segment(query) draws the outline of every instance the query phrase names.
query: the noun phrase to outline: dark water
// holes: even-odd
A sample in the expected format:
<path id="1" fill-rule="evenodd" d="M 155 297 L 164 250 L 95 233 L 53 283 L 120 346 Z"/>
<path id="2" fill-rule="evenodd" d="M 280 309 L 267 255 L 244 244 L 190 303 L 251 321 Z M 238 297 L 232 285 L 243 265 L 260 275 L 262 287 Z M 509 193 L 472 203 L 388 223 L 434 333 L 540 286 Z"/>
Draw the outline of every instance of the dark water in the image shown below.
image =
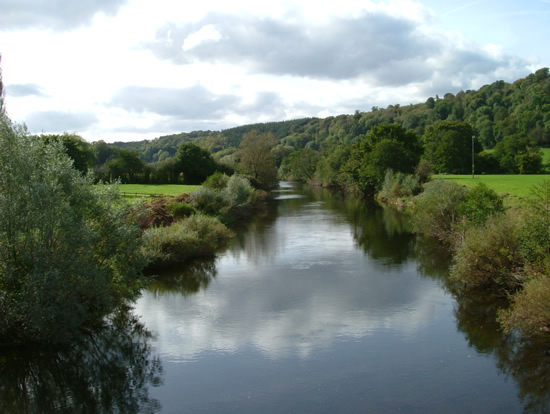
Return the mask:
<path id="1" fill-rule="evenodd" d="M 142 323 L 124 321 L 93 341 L 84 341 L 72 350 L 52 355 L 0 352 L 0 412 L 124 412 L 201 413 L 513 413 L 550 411 L 550 358 L 547 344 L 524 343 L 502 335 L 495 323 L 495 311 L 501 304 L 482 293 L 464 298 L 453 295 L 453 286 L 447 281 L 448 258 L 444 251 L 407 231 L 407 220 L 397 213 L 325 192 L 284 184 L 265 216 L 255 219 L 228 250 L 214 260 L 197 262 L 186 268 L 162 275 L 138 301 L 135 312 Z M 32 411 L 37 405 L 49 409 Z"/>

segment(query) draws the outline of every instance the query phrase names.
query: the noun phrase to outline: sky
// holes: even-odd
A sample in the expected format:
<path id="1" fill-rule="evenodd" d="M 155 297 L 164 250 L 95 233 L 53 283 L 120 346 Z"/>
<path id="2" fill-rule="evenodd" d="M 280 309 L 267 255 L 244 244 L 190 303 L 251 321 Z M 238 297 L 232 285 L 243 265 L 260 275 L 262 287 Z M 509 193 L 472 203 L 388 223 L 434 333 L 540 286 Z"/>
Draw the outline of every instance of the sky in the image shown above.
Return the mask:
<path id="1" fill-rule="evenodd" d="M 372 107 L 425 102 L 428 97 L 472 89 L 500 80 L 512 82 L 550 64 L 550 0 L 483 0 L 471 1 L 441 0 L 385 0 L 292 1 L 208 0 L 197 1 L 169 0 L 0 0 L 0 53 L 7 111 L 12 120 L 26 124 L 30 133 L 77 133 L 88 141 L 135 141 L 195 130 L 221 130 L 239 125 L 311 117 L 324 117 L 370 111 Z"/>

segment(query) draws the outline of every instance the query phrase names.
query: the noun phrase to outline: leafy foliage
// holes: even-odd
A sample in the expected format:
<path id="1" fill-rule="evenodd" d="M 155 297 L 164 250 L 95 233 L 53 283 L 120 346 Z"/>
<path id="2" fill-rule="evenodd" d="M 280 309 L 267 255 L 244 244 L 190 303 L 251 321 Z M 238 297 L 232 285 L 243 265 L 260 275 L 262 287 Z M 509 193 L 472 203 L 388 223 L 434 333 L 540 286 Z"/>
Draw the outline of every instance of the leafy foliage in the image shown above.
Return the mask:
<path id="1" fill-rule="evenodd" d="M 422 190 L 422 186 L 417 177 L 411 174 L 395 173 L 391 170 L 387 170 L 379 196 L 386 199 L 393 199 L 403 197 L 411 197 L 419 194 Z"/>
<path id="2" fill-rule="evenodd" d="M 454 264 L 451 271 L 451 277 L 463 283 L 469 287 L 495 287 L 504 291 L 518 289 L 522 281 L 522 269 L 524 263 L 520 251 L 519 225 L 516 216 L 509 214 L 504 216 L 494 217 L 481 227 L 471 227 L 467 230 L 464 242 L 459 246 L 454 259 Z"/>
<path id="3" fill-rule="evenodd" d="M 172 216 L 176 219 L 187 217 L 191 215 L 196 213 L 196 211 L 193 207 L 182 201 L 177 201 L 177 200 L 167 204 L 166 207 Z"/>
<path id="4" fill-rule="evenodd" d="M 239 147 L 240 149 L 239 154 L 240 158 L 239 167 L 242 172 L 250 175 L 253 179 L 258 180 L 263 188 L 269 188 L 275 184 L 278 179 L 277 174 L 277 170 L 272 150 L 277 143 L 272 134 L 264 134 L 260 133 L 256 130 L 252 130 L 244 135 Z"/>
<path id="5" fill-rule="evenodd" d="M 202 185 L 209 188 L 216 190 L 220 190 L 225 188 L 229 179 L 229 177 L 224 173 L 217 171 L 206 179 L 203 183 Z"/>
<path id="6" fill-rule="evenodd" d="M 195 214 L 181 221 L 179 221 L 167 227 L 154 227 L 146 230 L 144 234 L 144 241 L 143 254 L 155 265 L 167 266 L 186 261 L 192 257 L 211 256 L 220 248 L 232 237 L 232 233 L 217 218 L 199 214 Z"/>
<path id="7" fill-rule="evenodd" d="M 81 137 L 75 134 L 65 133 L 61 135 L 42 135 L 39 137 L 47 142 L 57 141 L 61 142 L 67 154 L 73 161 L 73 167 L 85 174 L 94 164 L 95 158 L 92 146 Z"/>
<path id="8" fill-rule="evenodd" d="M 464 122 L 456 121 L 439 121 L 428 128 L 423 138 L 425 147 L 425 158 L 430 161 L 435 171 L 457 174 L 461 174 L 471 172 L 472 168 L 472 138 L 474 134 L 470 125 Z M 478 141 L 474 140 L 474 152 L 477 153 L 481 152 L 482 148 Z"/>
<path id="9" fill-rule="evenodd" d="M 3 149 L 0 156 L 0 337 L 7 342 L 25 341 L 66 342 L 82 327 L 95 323 L 125 301 L 134 298 L 142 281 L 141 270 L 145 262 L 139 252 L 140 239 L 138 227 L 127 221 L 128 208 L 114 187 L 92 186 L 92 179 L 75 170 L 61 142 L 47 143 L 43 140 L 27 136 L 25 131 L 2 116 L 0 120 L 0 142 Z"/>
<path id="10" fill-rule="evenodd" d="M 183 182 L 186 184 L 201 184 L 205 179 L 216 171 L 216 164 L 211 155 L 210 152 L 192 143 L 183 143 L 178 149 L 176 156 L 177 169 L 183 174 Z"/>
<path id="11" fill-rule="evenodd" d="M 293 180 L 304 182 L 309 182 L 313 179 L 320 156 L 318 152 L 308 148 L 304 148 L 293 152 L 285 158 L 282 166 L 281 167 L 284 176 Z"/>
<path id="12" fill-rule="evenodd" d="M 454 139 L 461 135 L 461 129 L 441 131 L 449 139 L 444 142 L 449 150 L 441 150 L 435 155 L 436 159 L 443 160 L 442 166 L 433 164 L 435 170 L 471 172 L 471 136 L 475 134 L 476 172 L 486 173 L 511 172 L 531 173 L 539 170 L 536 146 L 550 146 L 550 75 L 547 68 L 542 68 L 534 73 L 511 84 L 499 80 L 478 90 L 459 91 L 456 95 L 447 92 L 442 99 L 438 96 L 429 98 L 425 103 L 406 105 L 390 105 L 386 108 L 373 107 L 371 111 L 324 118 L 307 118 L 288 121 L 251 124 L 220 131 L 198 131 L 176 134 L 138 142 L 115 142 L 112 147 L 138 152 L 151 171 L 135 177 L 139 182 L 177 183 L 179 171 L 173 167 L 177 150 L 183 143 L 192 143 L 209 152 L 218 163 L 236 168 L 239 158 L 239 148 L 246 134 L 271 135 L 274 140 L 271 154 L 277 167 L 293 152 L 303 149 L 313 150 L 322 157 L 316 166 L 315 180 L 327 185 L 341 184 L 341 171 L 336 167 L 343 149 L 357 143 L 378 125 L 385 123 L 396 123 L 420 136 L 424 135 L 430 127 L 442 121 L 472 129 L 466 132 L 470 141 Z M 515 145 L 502 144 L 505 156 L 493 156 L 488 153 L 478 154 L 481 148 L 492 149 L 510 136 L 528 143 L 527 152 Z M 95 167 L 96 171 L 105 170 L 105 164 L 98 163 Z M 380 182 L 385 175 L 385 168 L 380 174 Z M 463 144 L 460 151 L 456 152 L 458 145 Z M 253 178 L 255 174 L 244 171 Z"/>
<path id="13" fill-rule="evenodd" d="M 550 334 L 550 277 L 547 275 L 540 275 L 540 276 L 532 278 L 526 282 L 521 292 L 520 292 L 512 298 L 512 303 L 510 309 L 499 311 L 499 320 L 508 334 L 514 330 L 518 330 L 525 336 L 537 336 Z"/>
<path id="14" fill-rule="evenodd" d="M 348 184 L 365 195 L 372 195 L 380 188 L 385 174 L 388 169 L 393 169 L 400 172 L 413 173 L 419 161 L 422 151 L 422 147 L 415 133 L 404 128 L 397 124 L 390 124 L 384 123 L 374 127 L 359 144 L 355 144 L 351 151 L 350 158 L 343 168 Z"/>
<path id="15" fill-rule="evenodd" d="M 495 146 L 494 155 L 498 161 L 503 172 L 510 173 L 532 174 L 540 172 L 542 165 L 542 154 L 538 148 L 525 137 L 514 134 L 504 138 Z"/>
<path id="16" fill-rule="evenodd" d="M 455 228 L 461 217 L 457 207 L 466 199 L 467 189 L 453 182 L 442 180 L 435 180 L 425 185 L 425 191 L 417 197 L 416 203 L 414 211 L 413 224 L 415 231 L 422 233 L 435 238 L 441 241 L 452 241 Z"/>
<path id="17" fill-rule="evenodd" d="M 465 195 L 465 200 L 458 205 L 457 210 L 458 213 L 465 217 L 468 223 L 475 226 L 480 226 L 484 224 L 489 217 L 499 215 L 504 213 L 504 207 L 502 197 L 498 195 L 495 191 L 491 189 L 484 183 L 479 183 Z"/>

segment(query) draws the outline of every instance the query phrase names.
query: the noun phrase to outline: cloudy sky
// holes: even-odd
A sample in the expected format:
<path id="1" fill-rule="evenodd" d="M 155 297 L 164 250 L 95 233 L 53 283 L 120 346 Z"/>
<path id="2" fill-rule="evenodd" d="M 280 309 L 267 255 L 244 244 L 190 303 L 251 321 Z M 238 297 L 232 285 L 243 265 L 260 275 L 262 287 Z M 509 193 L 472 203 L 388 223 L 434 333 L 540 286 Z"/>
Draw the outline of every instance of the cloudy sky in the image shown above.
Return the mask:
<path id="1" fill-rule="evenodd" d="M 140 0 L 0 0 L 0 55 L 8 114 L 14 120 L 26 123 L 31 132 L 76 132 L 89 141 L 132 141 L 201 129 L 218 130 L 242 124 L 367 111 L 372 107 L 423 102 L 430 96 L 480 87 L 499 79 L 513 81 L 550 64 L 550 49 L 546 46 L 550 35 L 550 0 L 483 0 L 459 2 L 455 0 L 400 0 L 279 1 L 261 2 L 245 0 L 220 1 Z"/>

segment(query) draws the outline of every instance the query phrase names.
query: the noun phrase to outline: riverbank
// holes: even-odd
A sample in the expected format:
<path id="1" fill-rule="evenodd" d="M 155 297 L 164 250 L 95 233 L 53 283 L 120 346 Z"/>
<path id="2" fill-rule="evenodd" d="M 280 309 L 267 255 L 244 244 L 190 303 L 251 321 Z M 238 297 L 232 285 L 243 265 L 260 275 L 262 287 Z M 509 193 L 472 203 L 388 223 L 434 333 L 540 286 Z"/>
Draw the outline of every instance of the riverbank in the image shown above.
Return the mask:
<path id="1" fill-rule="evenodd" d="M 137 219 L 143 231 L 143 246 L 142 251 L 148 262 L 147 270 L 171 266 L 199 257 L 212 257 L 234 237 L 231 227 L 244 220 L 262 208 L 268 196 L 267 192 L 253 188 L 247 178 L 235 174 L 230 177 L 223 174 L 217 174 L 206 181 L 203 186 L 192 192 L 169 198 L 158 198 L 143 204 L 143 210 Z"/>
<path id="2" fill-rule="evenodd" d="M 399 191 L 399 183 L 384 183 L 393 189 L 384 188 L 376 198 L 381 204 L 404 211 L 411 215 L 414 231 L 436 239 L 453 253 L 453 262 L 449 276 L 458 284 L 457 295 L 468 295 L 475 291 L 508 298 L 507 305 L 499 310 L 497 318 L 502 328 L 509 333 L 518 333 L 525 337 L 540 336 L 550 339 L 550 279 L 548 270 L 550 263 L 550 181 L 543 181 L 533 186 L 529 194 L 516 203 L 505 206 L 502 196 L 481 182 L 470 188 L 449 180 L 436 179 L 424 185 L 419 193 L 404 195 L 405 191 Z"/>

